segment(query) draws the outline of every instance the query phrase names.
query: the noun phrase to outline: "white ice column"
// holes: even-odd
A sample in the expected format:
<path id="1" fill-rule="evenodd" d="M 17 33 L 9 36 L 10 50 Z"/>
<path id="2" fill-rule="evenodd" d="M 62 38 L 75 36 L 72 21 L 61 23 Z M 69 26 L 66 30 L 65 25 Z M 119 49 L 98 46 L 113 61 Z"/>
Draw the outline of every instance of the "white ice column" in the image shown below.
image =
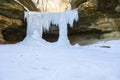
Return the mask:
<path id="1" fill-rule="evenodd" d="M 42 23 L 41 25 L 42 21 L 41 18 L 42 20 L 41 15 L 37 15 L 39 14 L 35 12 L 27 12 L 27 37 L 26 38 L 34 39 L 42 41 L 40 40 L 43 40 L 42 37 L 43 30 L 42 29 Z"/>
<path id="2" fill-rule="evenodd" d="M 68 38 L 68 26 L 67 26 L 69 23 L 70 27 L 73 27 L 74 20 L 75 21 L 79 20 L 78 19 L 78 11 L 76 10 L 69 10 L 71 11 L 62 12 L 60 17 L 59 24 L 59 34 L 58 43 L 61 45 L 69 45 L 70 43 L 69 39 Z"/>
<path id="3" fill-rule="evenodd" d="M 69 44 L 69 40 L 67 34 L 68 36 L 68 31 L 67 26 L 68 22 L 67 24 L 67 19 L 65 17 L 66 15 L 65 14 L 61 14 L 60 20 L 59 23 L 59 34 L 58 43 L 61 45 L 68 45 Z"/>

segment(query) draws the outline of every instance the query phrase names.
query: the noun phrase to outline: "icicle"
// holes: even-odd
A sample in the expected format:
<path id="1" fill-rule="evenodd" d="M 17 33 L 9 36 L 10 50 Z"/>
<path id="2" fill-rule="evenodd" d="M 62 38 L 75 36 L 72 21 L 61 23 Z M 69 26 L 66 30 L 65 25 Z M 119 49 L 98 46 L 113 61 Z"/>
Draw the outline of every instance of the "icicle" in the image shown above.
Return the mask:
<path id="1" fill-rule="evenodd" d="M 45 30 L 49 31 L 50 24 L 51 22 L 51 18 L 49 14 L 47 13 L 41 14 L 42 18 L 40 19 L 42 19 L 42 23 L 41 23 L 44 31 L 47 31 Z"/>
<path id="2" fill-rule="evenodd" d="M 60 19 L 60 17 L 61 13 L 50 13 L 51 15 L 51 23 L 57 26 L 58 26 Z"/>
<path id="3" fill-rule="evenodd" d="M 73 26 L 74 21 L 76 21 L 78 20 L 78 11 L 76 10 L 69 10 L 71 11 L 67 11 L 66 14 L 68 22 L 68 25 L 69 23 L 72 28 Z"/>
<path id="4" fill-rule="evenodd" d="M 79 18 L 78 13 L 78 9 L 73 10 L 75 11 L 74 17 L 75 15 L 75 21 L 78 21 Z"/>

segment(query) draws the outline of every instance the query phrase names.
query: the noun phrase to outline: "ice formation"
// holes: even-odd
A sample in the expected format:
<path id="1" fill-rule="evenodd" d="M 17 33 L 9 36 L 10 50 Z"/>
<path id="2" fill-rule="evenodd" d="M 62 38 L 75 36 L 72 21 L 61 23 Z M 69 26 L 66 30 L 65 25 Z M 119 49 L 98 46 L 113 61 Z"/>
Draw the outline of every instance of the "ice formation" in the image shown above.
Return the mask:
<path id="1" fill-rule="evenodd" d="M 53 12 L 55 13 L 51 12 L 53 13 L 49 12 L 45 12 L 39 13 L 41 12 L 36 12 L 28 11 L 30 12 L 25 12 L 25 18 L 27 18 L 27 35 L 25 39 L 25 40 L 29 41 L 29 39 L 35 40 L 40 42 L 38 43 L 42 43 L 46 41 L 42 39 L 43 30 L 44 31 L 48 30 L 46 31 L 48 31 L 51 24 L 51 23 L 55 25 L 59 26 L 59 38 L 57 42 L 62 45 L 63 43 L 63 45 L 67 44 L 65 45 L 69 44 L 69 41 L 67 35 L 67 24 L 70 24 L 71 28 L 73 26 L 73 22 L 78 20 L 78 11 L 76 10 L 68 10 L 70 11 L 60 12 L 55 12 L 57 13 Z"/>

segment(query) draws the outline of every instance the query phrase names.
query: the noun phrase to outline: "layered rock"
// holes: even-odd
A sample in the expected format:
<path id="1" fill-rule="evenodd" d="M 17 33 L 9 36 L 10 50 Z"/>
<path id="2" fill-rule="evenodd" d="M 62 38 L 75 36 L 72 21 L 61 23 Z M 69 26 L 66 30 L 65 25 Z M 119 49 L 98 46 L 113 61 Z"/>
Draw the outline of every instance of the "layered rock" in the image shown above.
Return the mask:
<path id="1" fill-rule="evenodd" d="M 11 41 L 9 42 L 19 41 L 23 39 L 25 35 L 25 28 L 26 28 L 24 20 L 24 13 L 25 9 L 19 4 L 13 0 L 0 0 L 0 43 L 5 43 Z M 33 6 L 29 6 L 32 5 L 34 5 L 31 0 L 31 3 L 30 0 L 20 0 L 20 2 L 25 4 L 29 9 L 30 10 L 34 10 L 34 11 L 36 10 L 37 12 L 37 8 Z M 15 37 L 7 37 L 9 36 L 14 36 Z M 13 35 L 18 35 L 16 36 Z"/>
<path id="2" fill-rule="evenodd" d="M 97 40 L 98 41 L 103 40 L 116 39 L 120 39 L 119 33 L 120 29 L 120 25 L 119 23 L 120 19 L 119 6 L 119 0 L 72 0 L 72 3 L 70 4 L 74 4 L 76 5 L 72 5 L 73 10 L 74 8 L 78 8 L 79 12 L 79 20 L 75 25 L 74 29 L 72 30 L 82 33 L 82 35 L 85 34 L 85 36 L 91 35 L 90 34 L 90 33 L 99 34 L 97 37 L 95 37 L 96 35 L 93 37 L 92 35 L 91 38 L 88 39 L 92 39 L 94 38 L 94 40 L 91 40 L 96 42 L 96 38 Z M 111 35 L 117 35 L 115 36 L 109 36 Z M 84 38 L 83 36 L 82 38 Z M 87 38 L 86 40 L 88 40 Z M 87 32 L 87 35 L 86 34 Z M 89 44 L 89 41 L 88 42 Z"/>
<path id="3" fill-rule="evenodd" d="M 16 0 L 18 1 L 28 8 L 30 11 L 39 11 L 39 10 L 35 5 L 32 0 Z"/>

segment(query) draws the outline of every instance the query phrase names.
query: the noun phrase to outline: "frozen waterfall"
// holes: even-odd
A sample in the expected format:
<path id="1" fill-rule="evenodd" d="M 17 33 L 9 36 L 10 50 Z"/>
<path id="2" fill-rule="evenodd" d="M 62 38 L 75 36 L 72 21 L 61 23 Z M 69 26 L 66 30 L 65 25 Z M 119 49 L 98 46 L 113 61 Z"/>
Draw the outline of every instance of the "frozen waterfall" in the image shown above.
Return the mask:
<path id="1" fill-rule="evenodd" d="M 39 43 L 36 44 L 41 44 L 45 42 L 45 43 L 47 42 L 43 39 L 42 38 L 43 31 L 47 31 L 46 30 L 48 31 L 51 24 L 53 24 L 59 26 L 59 37 L 57 43 L 61 45 L 66 45 L 70 44 L 67 36 L 68 31 L 67 28 L 67 24 L 71 24 L 70 25 L 72 28 L 74 21 L 77 21 L 78 19 L 78 11 L 76 10 L 68 10 L 70 11 L 60 12 L 55 12 L 57 13 L 53 12 L 55 13 L 51 12 L 41 12 L 43 13 L 38 12 L 34 12 L 30 11 L 31 12 L 25 12 L 25 18 L 27 18 L 27 35 L 24 41 L 28 40 L 27 41 L 28 43 L 31 39 L 34 43 L 34 41 Z"/>

